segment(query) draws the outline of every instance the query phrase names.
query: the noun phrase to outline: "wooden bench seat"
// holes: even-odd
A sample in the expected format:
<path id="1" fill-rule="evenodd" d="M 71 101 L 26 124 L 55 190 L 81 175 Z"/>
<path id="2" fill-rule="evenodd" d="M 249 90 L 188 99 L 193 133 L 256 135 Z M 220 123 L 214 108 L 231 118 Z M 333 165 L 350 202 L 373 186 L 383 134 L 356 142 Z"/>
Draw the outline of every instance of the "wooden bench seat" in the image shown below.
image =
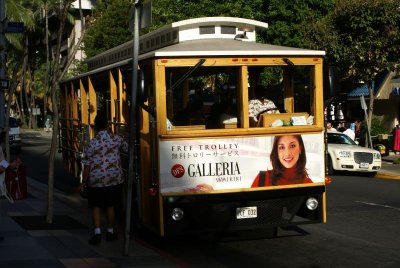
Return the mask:
<path id="1" fill-rule="evenodd" d="M 269 114 L 265 113 L 260 115 L 260 118 L 258 122 L 258 127 L 271 127 L 272 122 L 276 121 L 275 120 L 279 119 L 283 121 L 290 121 L 292 117 L 302 116 L 306 116 L 305 117 L 306 120 L 309 116 L 307 112 L 298 112 L 296 113 L 287 113 L 273 114 Z"/>

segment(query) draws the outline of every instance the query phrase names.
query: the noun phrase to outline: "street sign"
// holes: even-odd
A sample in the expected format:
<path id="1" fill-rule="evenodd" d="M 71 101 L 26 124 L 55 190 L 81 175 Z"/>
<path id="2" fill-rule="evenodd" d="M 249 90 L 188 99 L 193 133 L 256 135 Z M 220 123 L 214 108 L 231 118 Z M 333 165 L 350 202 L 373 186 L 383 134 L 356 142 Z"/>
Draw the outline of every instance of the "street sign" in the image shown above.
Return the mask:
<path id="1" fill-rule="evenodd" d="M 24 23 L 20 22 L 6 22 L 5 25 L 5 33 L 23 33 L 24 31 Z"/>
<path id="2" fill-rule="evenodd" d="M 144 1 L 144 3 L 139 3 L 142 1 L 134 1 L 137 2 L 130 10 L 129 13 L 130 20 L 129 21 L 129 28 L 132 33 L 134 30 L 134 24 L 135 20 L 134 16 L 135 8 L 139 7 L 140 11 L 139 12 L 139 24 L 141 29 L 151 26 L 152 22 L 152 1 L 150 0 L 146 0 L 148 1 Z"/>
<path id="3" fill-rule="evenodd" d="M 150 0 L 151 1 L 146 1 L 143 3 L 143 7 L 141 11 L 140 22 L 140 27 L 143 28 L 141 29 L 146 28 L 152 25 L 152 1 Z"/>
<path id="4" fill-rule="evenodd" d="M 367 109 L 367 107 L 364 96 L 363 95 L 360 97 L 361 107 L 365 112 Z"/>
<path id="5" fill-rule="evenodd" d="M 0 89 L 8 89 L 9 87 L 9 79 L 5 78 L 1 79 L 0 80 Z"/>

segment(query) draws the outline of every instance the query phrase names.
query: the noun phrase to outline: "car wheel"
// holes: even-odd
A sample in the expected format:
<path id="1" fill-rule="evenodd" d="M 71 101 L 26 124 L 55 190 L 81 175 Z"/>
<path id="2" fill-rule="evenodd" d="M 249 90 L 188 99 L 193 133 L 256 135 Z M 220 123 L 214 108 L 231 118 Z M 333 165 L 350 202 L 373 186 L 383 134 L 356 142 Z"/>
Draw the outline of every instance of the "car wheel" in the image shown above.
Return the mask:
<path id="1" fill-rule="evenodd" d="M 328 156 L 328 164 L 327 162 L 328 170 L 328 175 L 333 175 L 335 173 L 335 169 L 334 171 L 332 160 L 330 156 Z"/>

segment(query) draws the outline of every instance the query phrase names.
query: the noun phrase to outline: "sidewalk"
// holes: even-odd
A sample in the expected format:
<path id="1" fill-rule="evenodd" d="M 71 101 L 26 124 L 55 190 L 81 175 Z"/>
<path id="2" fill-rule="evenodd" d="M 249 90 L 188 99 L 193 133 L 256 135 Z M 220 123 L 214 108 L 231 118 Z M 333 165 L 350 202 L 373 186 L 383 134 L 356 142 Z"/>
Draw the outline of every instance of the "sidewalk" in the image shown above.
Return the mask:
<path id="1" fill-rule="evenodd" d="M 382 157 L 382 167 L 381 169 L 376 176 L 377 178 L 392 179 L 400 179 L 400 164 L 394 164 L 393 162 L 398 159 L 400 158 L 400 155 L 396 155 L 391 153 L 387 156 Z"/>
<path id="2" fill-rule="evenodd" d="M 72 195 L 67 195 L 56 190 L 54 196 L 54 218 L 52 225 L 48 225 L 43 221 L 47 208 L 47 186 L 28 177 L 28 197 L 23 200 L 17 200 L 12 204 L 2 197 L 0 201 L 0 236 L 5 237 L 0 243 L 0 268 L 35 267 L 71 267 L 75 268 L 92 267 L 96 268 L 103 267 L 177 267 L 177 265 L 147 246 L 131 237 L 128 256 L 123 255 L 124 240 L 123 235 L 124 231 L 122 226 L 117 226 L 116 230 L 120 236 L 117 241 L 107 242 L 103 239 L 99 246 L 91 246 L 87 242 L 91 234 L 91 220 L 86 200 L 82 199 L 78 194 Z"/>

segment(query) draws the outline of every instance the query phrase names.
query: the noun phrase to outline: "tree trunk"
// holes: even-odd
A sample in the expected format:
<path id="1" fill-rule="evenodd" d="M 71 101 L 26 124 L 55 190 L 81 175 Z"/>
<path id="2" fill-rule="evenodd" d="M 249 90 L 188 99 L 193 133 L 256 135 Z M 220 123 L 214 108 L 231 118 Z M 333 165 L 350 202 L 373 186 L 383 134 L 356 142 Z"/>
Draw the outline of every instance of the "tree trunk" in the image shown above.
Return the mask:
<path id="1" fill-rule="evenodd" d="M 85 19 L 83 16 L 83 14 L 81 6 L 81 0 L 79 0 L 79 11 L 81 22 L 81 34 L 77 42 L 73 47 L 70 54 L 69 53 L 66 65 L 60 76 L 60 79 L 62 79 L 68 71 L 69 66 L 71 65 L 75 58 L 75 55 L 78 49 L 79 49 L 86 32 L 85 30 L 85 26 L 86 24 Z"/>
<path id="2" fill-rule="evenodd" d="M 50 86 L 50 93 L 53 111 L 53 126 L 52 139 L 50 151 L 48 165 L 49 163 L 48 178 L 48 200 L 47 209 L 46 222 L 51 224 L 53 222 L 54 192 L 54 163 L 57 144 L 57 137 L 59 126 L 58 104 L 59 104 L 57 91 L 59 90 L 58 83 L 60 78 L 60 60 L 59 58 L 61 47 L 63 33 L 68 10 L 71 5 L 75 0 L 65 0 L 60 8 L 59 21 L 60 22 L 58 32 L 57 39 L 57 43 L 56 50 L 54 54 L 56 55 L 53 60 L 54 65 L 52 69 L 53 70 L 53 74 L 49 84 Z"/>
<path id="3" fill-rule="evenodd" d="M 54 136 L 59 127 L 54 126 L 55 124 L 53 123 L 53 128 L 51 145 L 48 163 L 48 185 L 47 206 L 46 223 L 52 223 L 53 221 L 54 195 L 54 166 L 56 142 L 56 138 Z M 50 31 L 49 33 L 48 14 L 48 6 L 46 1 L 45 4 L 45 19 L 46 23 L 45 28 L 46 36 L 45 41 L 46 39 L 46 64 L 45 87 L 45 96 L 47 96 L 47 90 L 50 90 L 49 83 L 49 79 L 51 67 L 49 45 L 49 39 Z M 52 93 L 51 97 L 52 99 L 53 95 Z M 47 109 L 47 106 L 44 108 Z M 54 106 L 54 100 L 53 103 Z"/>
<path id="4" fill-rule="evenodd" d="M 20 105 L 20 116 L 21 122 L 23 127 L 26 127 L 26 121 L 24 111 L 23 92 L 24 94 L 23 89 L 21 85 L 21 87 L 19 96 L 20 102 L 19 101 Z"/>
<path id="5" fill-rule="evenodd" d="M 368 118 L 369 134 L 369 138 L 367 144 L 369 144 L 370 149 L 371 148 L 373 147 L 371 135 L 372 120 L 373 112 L 374 97 L 374 93 L 372 85 L 372 81 L 369 81 L 368 84 L 369 97 L 368 112 Z"/>
<path id="6" fill-rule="evenodd" d="M 47 2 L 45 4 L 45 33 L 46 53 L 46 71 L 44 85 L 43 109 L 44 109 L 44 122 L 47 118 L 47 108 L 48 102 L 47 104 L 47 99 L 49 95 L 49 86 L 50 66 L 50 59 L 49 61 L 50 56 L 50 52 L 49 41 L 48 39 L 50 34 L 49 31 L 48 13 L 48 9 Z"/>

